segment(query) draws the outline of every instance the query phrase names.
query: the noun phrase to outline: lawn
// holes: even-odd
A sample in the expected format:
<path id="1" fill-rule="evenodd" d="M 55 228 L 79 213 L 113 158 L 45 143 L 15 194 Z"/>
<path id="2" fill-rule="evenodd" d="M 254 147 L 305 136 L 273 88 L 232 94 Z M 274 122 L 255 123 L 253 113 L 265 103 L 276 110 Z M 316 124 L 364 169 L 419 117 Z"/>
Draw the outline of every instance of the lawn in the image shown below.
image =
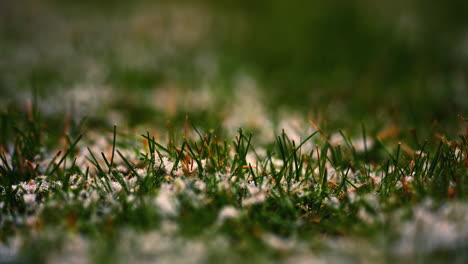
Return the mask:
<path id="1" fill-rule="evenodd" d="M 175 1 L 41 1 L 24 0 L 0 5 L 0 263 L 273 263 L 468 263 L 468 48 L 467 44 L 468 22 L 464 15 L 468 7 L 462 0 L 432 5 L 418 0 L 376 4 L 364 1 L 290 1 Z"/>

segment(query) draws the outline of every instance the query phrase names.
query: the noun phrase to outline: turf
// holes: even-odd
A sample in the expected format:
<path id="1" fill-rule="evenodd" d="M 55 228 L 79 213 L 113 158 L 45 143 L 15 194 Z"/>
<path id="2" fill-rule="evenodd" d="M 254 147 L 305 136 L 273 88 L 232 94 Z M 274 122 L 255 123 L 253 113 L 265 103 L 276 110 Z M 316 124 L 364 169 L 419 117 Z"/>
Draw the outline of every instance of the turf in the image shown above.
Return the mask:
<path id="1" fill-rule="evenodd" d="M 1 152 L 2 220 L 3 258 L 7 261 L 49 261 L 59 251 L 100 262 L 111 261 L 107 256 L 120 256 L 145 262 L 147 258 L 164 261 L 182 261 L 209 262 L 232 256 L 232 261 L 260 261 L 307 259 L 310 253 L 324 259 L 342 258 L 348 261 L 390 261 L 395 258 L 406 261 L 466 261 L 463 249 L 467 247 L 466 233 L 467 151 L 468 145 L 466 135 L 454 139 L 436 138 L 422 142 L 416 151 L 404 143 L 385 143 L 385 136 L 373 137 L 367 135 L 363 124 L 361 138 L 357 141 L 346 136 L 344 132 L 330 136 L 311 121 L 305 124 L 318 130 L 295 141 L 282 131 L 272 142 L 256 144 L 256 138 L 240 130 L 234 138 L 219 135 L 216 130 L 202 134 L 194 127 L 186 127 L 181 132 L 169 126 L 167 138 L 158 141 L 149 132 L 140 136 L 121 134 L 115 125 L 112 133 L 78 135 L 73 138 L 67 134 L 50 147 L 63 146 L 56 149 L 47 147 L 45 125 L 29 112 L 31 119 L 14 118 L 14 132 L 7 137 L 16 139 Z M 336 243 L 354 243 L 364 239 L 365 248 L 354 249 L 350 246 L 334 249 Z M 224 246 L 210 245 L 210 240 L 217 238 Z M 197 250 L 199 259 L 190 259 L 191 250 Z M 142 244 L 133 249 L 133 239 Z M 11 114 L 3 116 L 8 124 Z M 168 243 L 161 250 L 160 243 Z M 21 243 L 20 247 L 8 243 Z"/>
<path id="2" fill-rule="evenodd" d="M 0 27 L 0 250 L 0 263 L 217 263 L 221 261 L 232 263 L 384 263 L 395 262 L 436 263 L 464 263 L 468 261 L 468 124 L 466 82 L 466 59 L 461 48 L 466 21 L 462 11 L 465 2 L 440 6 L 414 1 L 413 6 L 385 4 L 374 10 L 370 3 L 323 4 L 295 1 L 287 5 L 279 1 L 235 1 L 137 1 L 133 3 L 47 1 L 41 4 L 27 1 L 3 5 Z M 445 14 L 434 21 L 425 19 L 438 12 Z M 394 19 L 409 11 L 408 21 Z"/>

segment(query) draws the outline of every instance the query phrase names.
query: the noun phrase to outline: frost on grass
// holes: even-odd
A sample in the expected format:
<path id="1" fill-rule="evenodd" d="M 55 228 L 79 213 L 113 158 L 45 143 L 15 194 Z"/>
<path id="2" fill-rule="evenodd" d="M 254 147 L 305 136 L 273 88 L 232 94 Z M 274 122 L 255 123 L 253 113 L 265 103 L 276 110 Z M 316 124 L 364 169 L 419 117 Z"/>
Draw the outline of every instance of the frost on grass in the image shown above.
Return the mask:
<path id="1" fill-rule="evenodd" d="M 47 258 L 47 263 L 58 264 L 66 262 L 72 264 L 80 264 L 89 263 L 91 259 L 90 248 L 90 243 L 87 239 L 82 236 L 78 235 L 69 235 L 66 240 L 61 249 L 54 252 Z"/>
<path id="2" fill-rule="evenodd" d="M 169 184 L 163 184 L 160 189 L 159 192 L 154 201 L 157 207 L 158 207 L 162 214 L 169 216 L 176 216 L 178 213 L 179 203 L 176 194 L 175 187 Z"/>
<path id="3" fill-rule="evenodd" d="M 416 207 L 412 211 L 413 216 L 410 219 L 405 221 L 400 227 L 400 238 L 397 242 L 395 249 L 396 253 L 403 257 L 408 257 L 419 254 L 426 254 L 439 251 L 450 251 L 454 252 L 466 250 L 468 247 L 468 206 L 460 202 L 450 202 L 441 206 L 440 208 L 433 209 L 434 205 L 429 201 L 426 202 Z"/>
<path id="4" fill-rule="evenodd" d="M 401 167 L 396 163 L 390 163 L 384 168 L 377 163 L 361 164 L 348 161 L 357 153 L 365 150 L 363 141 L 350 140 L 355 146 L 347 148 L 340 154 L 348 157 L 339 161 L 331 149 L 338 141 L 335 135 L 329 140 L 322 137 L 297 149 L 301 136 L 308 128 L 301 126 L 300 122 L 292 118 L 281 124 L 289 139 L 281 141 L 283 149 L 264 146 L 246 149 L 227 145 L 224 152 L 218 149 L 224 146 L 204 142 L 177 148 L 171 153 L 148 155 L 148 141 L 144 148 L 131 144 L 119 151 L 126 159 L 116 155 L 112 169 L 101 157 L 91 161 L 90 153 L 102 153 L 108 158 L 112 155 L 112 142 L 91 134 L 90 152 L 83 145 L 76 150 L 77 159 L 65 158 L 67 165 L 76 160 L 74 169 L 61 167 L 53 175 L 41 176 L 12 185 L 16 191 L 9 202 L 3 200 L 0 207 L 4 210 L 14 202 L 20 202 L 23 211 L 16 211 L 2 218 L 0 224 L 12 223 L 29 228 L 38 233 L 46 212 L 74 212 L 63 217 L 69 230 L 77 231 L 76 211 L 82 212 L 86 218 L 85 226 L 112 226 L 113 221 L 125 221 L 134 219 L 134 211 L 143 212 L 143 216 L 136 221 L 149 221 L 148 230 L 140 233 L 127 226 L 118 230 L 125 241 L 116 249 L 123 259 L 137 263 L 150 263 L 156 260 L 162 263 L 204 263 L 210 255 L 226 249 L 213 246 L 211 238 L 220 236 L 226 229 L 232 232 L 245 232 L 255 243 L 260 242 L 268 249 L 284 256 L 284 262 L 301 262 L 312 255 L 319 260 L 348 262 L 354 259 L 367 259 L 355 256 L 366 253 L 372 261 L 390 254 L 378 245 L 392 244 L 391 255 L 396 258 L 407 259 L 419 254 L 429 255 L 442 250 L 458 250 L 468 247 L 467 207 L 463 202 L 448 203 L 441 207 L 417 205 L 409 218 L 399 218 L 392 227 L 396 241 L 384 238 L 376 246 L 368 241 L 364 252 L 355 245 L 360 239 L 347 235 L 353 231 L 341 229 L 338 224 L 353 221 L 352 226 L 370 230 L 391 223 L 396 217 L 389 208 L 395 204 L 400 206 L 399 195 L 416 199 L 416 189 L 420 175 L 410 170 L 416 166 L 425 172 L 434 167 L 430 161 Z M 85 256 L 87 237 L 51 255 L 51 259 L 62 260 L 63 254 Z M 47 172 L 47 166 L 54 162 L 54 153 L 46 153 L 35 160 L 38 174 Z M 198 219 L 203 227 L 197 227 L 197 236 L 188 238 L 182 235 L 190 224 L 198 224 Z M 310 241 L 318 241 L 332 254 L 313 251 Z M 300 230 L 316 230 L 310 237 L 301 237 Z M 291 231 L 285 235 L 275 228 L 280 225 Z M 455 158 L 463 160 L 465 154 L 460 149 Z M 372 141 L 366 139 L 365 147 L 373 148 Z M 217 243 L 227 245 L 226 237 L 221 238 Z M 446 186 L 453 189 L 458 186 L 452 181 Z M 328 149 L 316 143 L 331 143 Z M 194 212 L 201 215 L 190 218 Z M 2 188 L 2 195 L 6 195 L 6 189 Z M 233 145 L 242 144 L 234 140 Z M 3 250 L 11 247 L 5 244 Z"/>
<path id="5" fill-rule="evenodd" d="M 22 247 L 23 242 L 21 238 L 19 236 L 15 236 L 8 239 L 3 243 L 0 243 L 0 259 L 1 259 L 6 262 L 14 262 L 19 252 Z"/>
<path id="6" fill-rule="evenodd" d="M 274 234 L 269 233 L 264 235 L 263 234 L 262 240 L 263 240 L 265 244 L 274 249 L 280 251 L 290 251 L 294 249 L 297 245 L 298 242 L 294 239 L 290 238 L 283 238 L 278 236 Z"/>
<path id="7" fill-rule="evenodd" d="M 119 259 L 124 263 L 206 263 L 211 252 L 228 252 L 229 248 L 229 244 L 225 238 L 218 236 L 208 238 L 204 237 L 196 239 L 188 239 L 168 234 L 164 232 L 154 231 L 143 233 L 137 233 L 130 231 L 125 231 L 122 235 L 122 243 L 120 243 L 118 250 Z"/>
<path id="8" fill-rule="evenodd" d="M 222 224 L 225 220 L 234 219 L 238 218 L 240 215 L 240 213 L 238 209 L 232 206 L 224 206 L 220 211 L 217 218 L 217 224 Z"/>

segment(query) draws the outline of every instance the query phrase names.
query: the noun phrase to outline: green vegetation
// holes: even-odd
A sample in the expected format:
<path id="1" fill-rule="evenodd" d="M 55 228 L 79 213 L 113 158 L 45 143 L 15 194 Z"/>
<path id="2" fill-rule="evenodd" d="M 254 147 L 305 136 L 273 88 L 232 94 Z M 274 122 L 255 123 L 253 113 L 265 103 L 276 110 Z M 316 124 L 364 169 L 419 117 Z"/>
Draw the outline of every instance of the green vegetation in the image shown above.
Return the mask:
<path id="1" fill-rule="evenodd" d="M 23 1 L 0 5 L 0 259 L 0 263 L 124 263 L 313 262 L 369 262 L 464 263 L 468 261 L 468 93 L 465 1 L 432 4 L 417 0 L 375 4 L 367 1 L 228 1 L 79 1 Z"/>

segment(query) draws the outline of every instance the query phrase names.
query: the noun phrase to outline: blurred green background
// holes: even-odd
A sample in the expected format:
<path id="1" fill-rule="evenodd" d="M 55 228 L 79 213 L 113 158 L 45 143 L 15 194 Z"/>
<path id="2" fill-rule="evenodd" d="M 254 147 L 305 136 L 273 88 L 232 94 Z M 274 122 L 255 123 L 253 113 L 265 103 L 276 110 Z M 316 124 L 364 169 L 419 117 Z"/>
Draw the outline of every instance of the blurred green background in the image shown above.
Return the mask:
<path id="1" fill-rule="evenodd" d="M 253 98 L 252 104 L 264 105 L 266 114 L 257 118 L 276 119 L 290 112 L 319 121 L 325 126 L 343 128 L 370 121 L 380 128 L 390 123 L 422 130 L 434 126 L 434 121 L 449 130 L 458 130 L 457 115 L 468 115 L 468 1 L 454 0 L 446 1 L 398 0 L 394 1 L 342 0 L 320 1 L 241 0 L 103 1 L 58 1 L 21 0 L 17 1 L 2 1 L 0 8 L 0 84 L 2 111 L 9 107 L 23 107 L 25 98 L 37 97 L 42 104 L 41 110 L 47 115 L 71 113 L 77 121 L 86 115 L 95 125 L 125 122 L 132 126 L 151 124 L 162 127 L 168 119 L 183 120 L 187 114 L 196 122 L 208 128 L 220 126 L 243 96 Z"/>

